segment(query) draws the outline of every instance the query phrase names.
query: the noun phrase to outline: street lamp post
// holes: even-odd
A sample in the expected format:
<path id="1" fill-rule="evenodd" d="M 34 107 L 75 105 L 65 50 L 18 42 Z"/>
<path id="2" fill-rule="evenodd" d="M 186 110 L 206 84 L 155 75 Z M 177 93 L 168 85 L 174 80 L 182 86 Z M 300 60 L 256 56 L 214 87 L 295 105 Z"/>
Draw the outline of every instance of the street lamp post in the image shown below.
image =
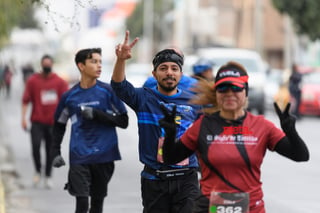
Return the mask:
<path id="1" fill-rule="evenodd" d="M 153 11 L 154 5 L 153 0 L 144 0 L 143 3 L 143 34 L 144 40 L 143 45 L 144 43 L 143 53 L 145 60 L 150 61 L 149 58 L 152 54 L 153 46 Z"/>

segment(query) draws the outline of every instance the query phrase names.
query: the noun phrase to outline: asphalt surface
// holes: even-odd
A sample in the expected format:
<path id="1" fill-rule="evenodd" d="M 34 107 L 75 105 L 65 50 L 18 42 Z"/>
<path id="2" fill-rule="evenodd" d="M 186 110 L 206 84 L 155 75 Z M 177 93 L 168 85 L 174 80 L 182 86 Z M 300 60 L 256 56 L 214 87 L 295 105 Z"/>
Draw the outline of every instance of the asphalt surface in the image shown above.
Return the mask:
<path id="1" fill-rule="evenodd" d="M 21 118 L 21 100 L 23 85 L 20 76 L 15 76 L 13 80 L 12 91 L 10 98 L 6 98 L 2 93 L 0 97 L 0 165 L 5 194 L 6 212 L 0 212 L 1 213 L 46 213 L 69 212 L 74 212 L 75 206 L 74 198 L 67 193 L 63 188 L 67 178 L 68 165 L 57 169 L 53 169 L 53 177 L 54 187 L 50 190 L 46 189 L 42 182 L 38 188 L 33 187 L 32 180 L 34 173 L 34 169 L 31 156 L 30 134 L 22 129 L 20 124 Z M 115 162 L 115 172 L 109 184 L 108 195 L 105 200 L 104 207 L 104 212 L 111 212 L 115 213 L 130 212 L 135 213 L 142 212 L 142 207 L 140 195 L 140 173 L 142 166 L 138 159 L 137 131 L 135 115 L 132 110 L 128 108 L 130 115 L 130 128 L 124 130 L 119 128 L 118 131 L 122 160 Z M 62 147 L 62 154 L 67 162 L 68 156 L 69 134 L 70 130 L 68 124 Z M 1 183 L 0 185 L 0 207 L 1 206 Z M 44 158 L 44 151 L 42 148 L 42 158 Z"/>
<path id="2" fill-rule="evenodd" d="M 53 170 L 54 187 L 50 191 L 42 186 L 35 189 L 32 185 L 32 178 L 34 171 L 31 156 L 29 133 L 22 130 L 20 125 L 21 115 L 21 97 L 23 85 L 18 74 L 13 78 L 12 93 L 9 99 L 0 93 L 0 166 L 1 176 L 4 187 L 0 187 L 0 213 L 43 213 L 74 212 L 75 200 L 63 188 L 66 181 L 68 166 Z M 320 212 L 319 196 L 320 186 L 319 180 L 320 176 L 320 145 L 319 141 L 320 117 L 305 117 L 297 123 L 297 128 L 301 136 L 306 142 L 309 148 L 311 157 L 309 162 L 297 163 L 271 152 L 267 152 L 262 169 L 262 178 L 267 212 L 272 213 L 288 212 L 295 213 L 315 213 Z M 105 201 L 104 212 L 121 213 L 128 212 L 135 213 L 142 212 L 142 207 L 140 195 L 140 173 L 142 166 L 138 159 L 137 128 L 135 115 L 129 107 L 129 126 L 126 130 L 118 129 L 122 160 L 116 162 L 115 173 L 109 185 L 109 193 Z M 65 159 L 68 159 L 68 133 L 62 145 L 62 153 Z M 272 111 L 267 113 L 266 117 L 277 124 L 280 123 Z M 1 191 L 4 191 L 5 210 L 1 198 Z"/>

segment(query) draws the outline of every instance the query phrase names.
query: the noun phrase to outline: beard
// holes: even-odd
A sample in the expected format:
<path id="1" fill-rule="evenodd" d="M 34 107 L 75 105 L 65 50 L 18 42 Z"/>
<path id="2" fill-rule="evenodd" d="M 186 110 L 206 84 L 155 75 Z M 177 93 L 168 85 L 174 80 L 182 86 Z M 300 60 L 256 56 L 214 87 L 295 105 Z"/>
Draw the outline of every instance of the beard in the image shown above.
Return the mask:
<path id="1" fill-rule="evenodd" d="M 170 92 L 176 89 L 178 84 L 177 83 L 173 84 L 168 84 L 160 82 L 158 82 L 159 87 L 162 87 L 160 88 L 167 92 Z M 163 81 L 170 79 L 174 81 L 175 82 L 177 81 L 173 78 L 170 77 L 162 80 Z"/>

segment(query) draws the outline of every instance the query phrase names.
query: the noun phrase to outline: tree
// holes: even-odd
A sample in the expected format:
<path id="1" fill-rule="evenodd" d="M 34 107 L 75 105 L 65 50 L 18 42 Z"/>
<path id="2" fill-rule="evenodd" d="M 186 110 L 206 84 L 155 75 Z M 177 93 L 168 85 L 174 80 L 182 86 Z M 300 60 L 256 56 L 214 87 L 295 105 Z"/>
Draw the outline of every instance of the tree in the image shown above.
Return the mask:
<path id="1" fill-rule="evenodd" d="M 142 0 L 136 7 L 134 11 L 128 19 L 126 19 L 126 23 L 127 29 L 131 30 L 130 31 L 130 35 L 132 38 L 137 37 L 141 37 L 143 33 L 143 3 L 144 1 Z"/>
<path id="2" fill-rule="evenodd" d="M 0 17 L 0 47 L 4 45 L 6 42 L 10 34 L 12 29 L 17 26 L 21 28 L 38 28 L 38 24 L 34 17 L 33 16 L 34 12 L 33 3 L 39 0 L 31 0 L 27 1 L 19 0 L 1 0 L 0 3 L 0 12 L 1 10 Z"/>
<path id="3" fill-rule="evenodd" d="M 303 35 L 307 35 L 313 42 L 320 37 L 320 27 L 319 23 L 320 19 L 320 12 L 319 14 L 320 6 L 320 0 L 273 0 L 273 3 L 276 9 L 278 9 L 280 13 L 289 15 L 292 19 L 295 27 L 298 34 Z"/>

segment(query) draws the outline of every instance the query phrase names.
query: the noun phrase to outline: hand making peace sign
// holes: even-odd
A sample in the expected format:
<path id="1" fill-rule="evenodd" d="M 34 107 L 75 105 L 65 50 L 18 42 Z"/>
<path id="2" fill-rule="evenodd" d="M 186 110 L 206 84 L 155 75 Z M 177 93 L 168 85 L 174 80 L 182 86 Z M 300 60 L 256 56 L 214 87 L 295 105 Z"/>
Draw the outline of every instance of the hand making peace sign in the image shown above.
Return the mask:
<path id="1" fill-rule="evenodd" d="M 118 59 L 122 59 L 125 60 L 131 58 L 131 50 L 134 45 L 138 42 L 139 38 L 136 37 L 130 44 L 128 44 L 129 38 L 129 34 L 131 33 L 127 30 L 125 34 L 125 38 L 123 43 L 116 46 L 116 57 L 117 55 Z"/>
<path id="2" fill-rule="evenodd" d="M 294 129 L 295 129 L 295 123 L 296 119 L 289 113 L 291 104 L 289 103 L 288 103 L 283 111 L 281 111 L 281 110 L 276 102 L 274 102 L 274 107 L 277 114 L 280 120 L 281 128 L 285 131 L 290 131 Z"/>

